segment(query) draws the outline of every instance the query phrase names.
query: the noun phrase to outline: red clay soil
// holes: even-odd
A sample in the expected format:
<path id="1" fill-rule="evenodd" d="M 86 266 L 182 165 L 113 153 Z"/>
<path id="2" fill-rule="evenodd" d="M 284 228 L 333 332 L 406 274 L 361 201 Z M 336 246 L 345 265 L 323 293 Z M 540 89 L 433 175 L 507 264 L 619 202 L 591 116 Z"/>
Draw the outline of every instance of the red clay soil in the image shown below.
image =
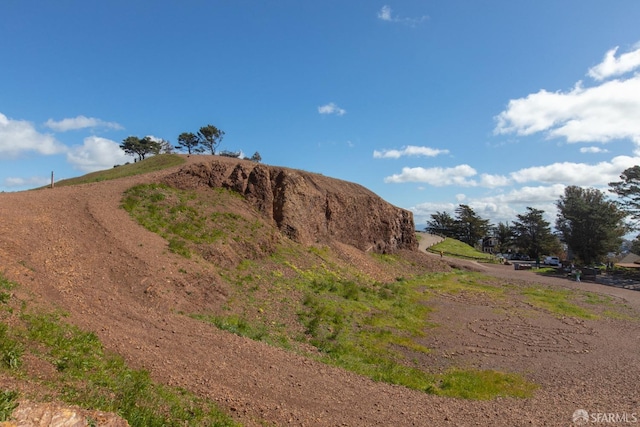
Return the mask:
<path id="1" fill-rule="evenodd" d="M 0 267 L 6 277 L 19 283 L 34 304 L 58 307 L 70 313 L 70 322 L 96 332 L 106 347 L 124 356 L 132 366 L 147 369 L 155 380 L 185 388 L 215 400 L 245 425 L 348 426 L 464 426 L 573 425 L 573 412 L 580 408 L 592 413 L 640 414 L 640 323 L 636 320 L 612 319 L 582 320 L 550 316 L 521 301 L 493 299 L 480 294 L 443 294 L 434 303 L 433 321 L 441 326 L 430 330 L 425 344 L 432 348 L 432 363 L 517 372 L 541 386 L 530 399 L 502 398 L 489 401 L 475 401 L 440 397 L 374 381 L 249 339 L 238 337 L 176 313 L 176 308 L 198 304 L 196 299 L 223 302 L 227 292 L 222 284 L 211 284 L 205 292 L 178 270 L 200 268 L 184 258 L 167 252 L 167 241 L 137 225 L 119 205 L 123 192 L 136 183 L 157 181 L 172 170 L 119 180 L 47 190 L 0 194 Z M 587 290 L 612 296 L 614 304 L 625 305 L 632 316 L 640 313 L 640 292 L 586 283 L 579 284 L 558 278 L 543 278 L 528 271 L 516 271 L 510 266 L 475 267 L 522 287 L 541 282 L 552 286 Z"/>

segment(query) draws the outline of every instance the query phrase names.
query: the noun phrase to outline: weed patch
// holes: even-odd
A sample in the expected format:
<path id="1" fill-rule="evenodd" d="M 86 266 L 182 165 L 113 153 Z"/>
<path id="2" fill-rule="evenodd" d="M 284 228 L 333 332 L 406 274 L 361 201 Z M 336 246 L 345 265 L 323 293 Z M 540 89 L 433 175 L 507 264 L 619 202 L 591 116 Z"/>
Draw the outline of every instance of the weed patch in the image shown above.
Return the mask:
<path id="1" fill-rule="evenodd" d="M 486 400 L 501 396 L 505 397 L 507 396 L 523 398 L 531 396 L 533 392 L 537 389 L 537 386 L 526 381 L 521 376 L 490 370 L 467 370 L 453 369 L 442 375 L 432 392 L 439 395 L 479 400 Z"/>
<path id="2" fill-rule="evenodd" d="M 8 421 L 14 409 L 18 406 L 17 401 L 18 395 L 17 391 L 5 390 L 0 392 L 0 422 Z"/>
<path id="3" fill-rule="evenodd" d="M 120 356 L 106 351 L 94 333 L 84 331 L 63 321 L 63 315 L 56 313 L 36 314 L 27 312 L 26 304 L 22 303 L 21 313 L 12 314 L 9 310 L 0 314 L 0 353 L 2 369 L 18 378 L 39 386 L 43 393 L 51 395 L 67 403 L 85 408 L 117 413 L 128 421 L 131 426 L 163 426 L 172 425 L 195 426 L 237 426 L 231 418 L 219 410 L 213 402 L 198 397 L 184 390 L 154 383 L 145 370 L 130 369 Z M 44 379 L 21 369 L 21 357 L 26 353 L 53 367 L 55 373 Z M 17 394 L 11 391 L 0 392 L 0 422 L 12 412 Z M 0 275 L 0 282 L 7 284 Z M 7 326 L 10 319 L 12 327 Z"/>
<path id="4" fill-rule="evenodd" d="M 546 288 L 534 287 L 530 287 L 521 291 L 532 305 L 542 308 L 557 315 L 576 317 L 584 319 L 596 319 L 598 316 L 574 303 L 571 300 L 573 294 L 567 290 L 558 290 Z"/>
<path id="5" fill-rule="evenodd" d="M 210 249 L 216 245 L 229 245 L 241 252 L 256 251 L 255 247 L 247 242 L 259 241 L 262 237 L 265 242 L 257 248 L 268 247 L 267 243 L 272 236 L 268 233 L 262 234 L 263 223 L 257 219 L 224 210 L 234 203 L 243 203 L 232 190 L 216 189 L 200 193 L 175 189 L 163 184 L 146 184 L 133 187 L 126 191 L 121 203 L 122 207 L 145 228 L 160 235 L 168 241 L 168 247 L 170 251 L 188 258 L 196 254 L 203 256 L 215 252 Z M 242 254 L 254 257 L 255 253 Z"/>

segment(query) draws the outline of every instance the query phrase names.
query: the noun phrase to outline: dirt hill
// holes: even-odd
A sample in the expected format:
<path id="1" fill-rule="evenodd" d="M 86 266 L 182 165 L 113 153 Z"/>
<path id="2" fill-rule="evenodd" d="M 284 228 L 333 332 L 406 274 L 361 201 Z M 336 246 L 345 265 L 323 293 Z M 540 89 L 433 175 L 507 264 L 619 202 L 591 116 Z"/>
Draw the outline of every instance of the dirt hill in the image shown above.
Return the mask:
<path id="1" fill-rule="evenodd" d="M 523 292 L 516 298 L 494 298 L 478 292 L 435 292 L 431 308 L 435 327 L 423 341 L 433 351 L 427 359 L 416 361 L 434 369 L 454 365 L 519 372 L 541 387 L 532 398 L 479 401 L 447 398 L 375 381 L 273 346 L 222 331 L 184 314 L 228 306 L 234 290 L 220 277 L 227 271 L 196 256 L 189 259 L 168 250 L 168 241 L 138 224 L 121 206 L 124 192 L 137 184 L 166 182 L 179 187 L 199 190 L 223 185 L 242 194 L 244 198 L 228 204 L 225 212 L 246 218 L 248 223 L 271 222 L 274 229 L 260 228 L 274 246 L 290 238 L 295 244 L 324 244 L 342 265 L 382 281 L 392 281 L 399 275 L 423 272 L 446 272 L 463 264 L 418 252 L 410 213 L 388 205 L 361 186 L 303 172 L 205 156 L 191 156 L 184 167 L 111 181 L 0 195 L 0 269 L 7 278 L 20 284 L 14 295 L 43 310 L 63 310 L 71 323 L 95 332 L 106 348 L 122 355 L 132 366 L 148 370 L 154 380 L 186 389 L 214 400 L 244 425 L 365 426 L 570 425 L 573 411 L 582 407 L 590 412 L 635 413 L 640 405 L 638 354 L 640 300 L 635 294 L 616 289 L 593 287 L 613 307 L 624 307 L 626 317 L 604 316 L 592 321 L 557 315 L 533 305 Z M 503 277 L 510 285 L 508 292 L 534 285 L 572 286 L 573 292 L 582 292 L 588 285 L 542 278 L 530 272 L 514 272 L 510 268 L 490 267 L 485 272 Z M 38 387 L 0 371 L 0 386 L 37 394 Z M 373 258 L 371 252 L 394 252 L 408 261 L 401 272 Z M 246 243 L 236 238 L 232 251 L 264 258 L 272 249 L 267 243 L 263 254 L 242 249 Z M 26 369 L 46 374 L 46 367 L 27 364 Z"/>
<path id="2" fill-rule="evenodd" d="M 209 161 L 190 165 L 166 177 L 163 181 L 174 187 L 188 189 L 207 187 L 214 188 L 229 188 L 241 194 L 286 236 L 301 244 L 329 243 L 336 241 L 367 251 L 373 250 L 380 253 L 395 252 L 399 249 L 415 250 L 418 246 L 413 219 L 411 212 L 392 206 L 370 191 L 360 185 L 302 171 L 247 162 L 231 162 L 220 159 L 214 159 Z"/>

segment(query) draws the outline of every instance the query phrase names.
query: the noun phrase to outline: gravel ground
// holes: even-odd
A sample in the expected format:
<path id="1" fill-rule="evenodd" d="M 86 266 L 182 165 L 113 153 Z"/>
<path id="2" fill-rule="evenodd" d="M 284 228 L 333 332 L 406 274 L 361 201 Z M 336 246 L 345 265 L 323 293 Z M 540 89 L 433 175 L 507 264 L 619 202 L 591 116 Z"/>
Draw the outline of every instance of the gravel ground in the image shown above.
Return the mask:
<path id="1" fill-rule="evenodd" d="M 175 308 L 200 303 L 223 303 L 226 293 L 224 285 L 212 285 L 204 291 L 179 272 L 201 268 L 198 264 L 166 252 L 166 241 L 135 224 L 119 206 L 122 192 L 136 183 L 155 181 L 167 171 L 121 180 L 41 191 L 0 194 L 0 264 L 6 277 L 21 283 L 32 303 L 64 308 L 73 323 L 96 332 L 107 347 L 123 355 L 134 366 L 147 368 L 156 380 L 186 388 L 214 399 L 245 425 L 350 426 L 510 426 L 528 425 L 563 426 L 579 424 L 571 420 L 575 411 L 582 408 L 594 417 L 599 413 L 627 414 L 627 421 L 640 412 L 640 377 L 638 344 L 640 340 L 640 292 L 566 279 L 539 276 L 530 271 L 514 271 L 513 266 L 485 266 L 447 259 L 452 266 L 478 270 L 504 280 L 516 288 L 539 284 L 579 291 L 586 290 L 610 297 L 612 305 L 623 310 L 630 318 L 601 318 L 594 320 L 555 317 L 518 299 L 498 299 L 475 293 L 443 294 L 433 302 L 433 320 L 440 326 L 430 330 L 424 343 L 434 350 L 428 361 L 434 368 L 454 365 L 517 372 L 540 385 L 534 396 L 526 399 L 502 398 L 490 401 L 472 401 L 440 397 L 374 381 L 256 342 L 210 328 L 204 324 L 177 314 Z"/>

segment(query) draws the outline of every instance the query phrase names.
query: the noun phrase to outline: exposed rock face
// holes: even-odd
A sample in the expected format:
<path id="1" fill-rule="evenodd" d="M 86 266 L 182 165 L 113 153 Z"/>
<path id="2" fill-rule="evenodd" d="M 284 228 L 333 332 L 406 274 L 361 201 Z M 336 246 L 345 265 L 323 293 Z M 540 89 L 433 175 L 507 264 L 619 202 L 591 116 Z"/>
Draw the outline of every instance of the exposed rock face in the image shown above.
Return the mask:
<path id="1" fill-rule="evenodd" d="M 418 245 L 415 235 L 413 216 L 411 212 L 391 205 L 372 192 L 359 185 L 307 172 L 237 160 L 221 159 L 188 166 L 165 179 L 167 183 L 177 188 L 220 187 L 231 189 L 243 195 L 267 219 L 273 221 L 283 234 L 300 243 L 306 244 L 335 241 L 352 245 L 364 251 L 373 251 L 381 253 L 391 253 L 399 249 L 416 250 Z"/>
<path id="2" fill-rule="evenodd" d="M 98 425 L 102 427 L 129 427 L 128 422 L 115 414 L 98 411 L 85 410 L 77 407 L 72 407 L 47 403 L 39 403 L 24 401 L 19 404 L 18 408 L 14 410 L 11 421 L 4 422 L 0 422 L 0 427 L 82 427 L 90 425 Z"/>

